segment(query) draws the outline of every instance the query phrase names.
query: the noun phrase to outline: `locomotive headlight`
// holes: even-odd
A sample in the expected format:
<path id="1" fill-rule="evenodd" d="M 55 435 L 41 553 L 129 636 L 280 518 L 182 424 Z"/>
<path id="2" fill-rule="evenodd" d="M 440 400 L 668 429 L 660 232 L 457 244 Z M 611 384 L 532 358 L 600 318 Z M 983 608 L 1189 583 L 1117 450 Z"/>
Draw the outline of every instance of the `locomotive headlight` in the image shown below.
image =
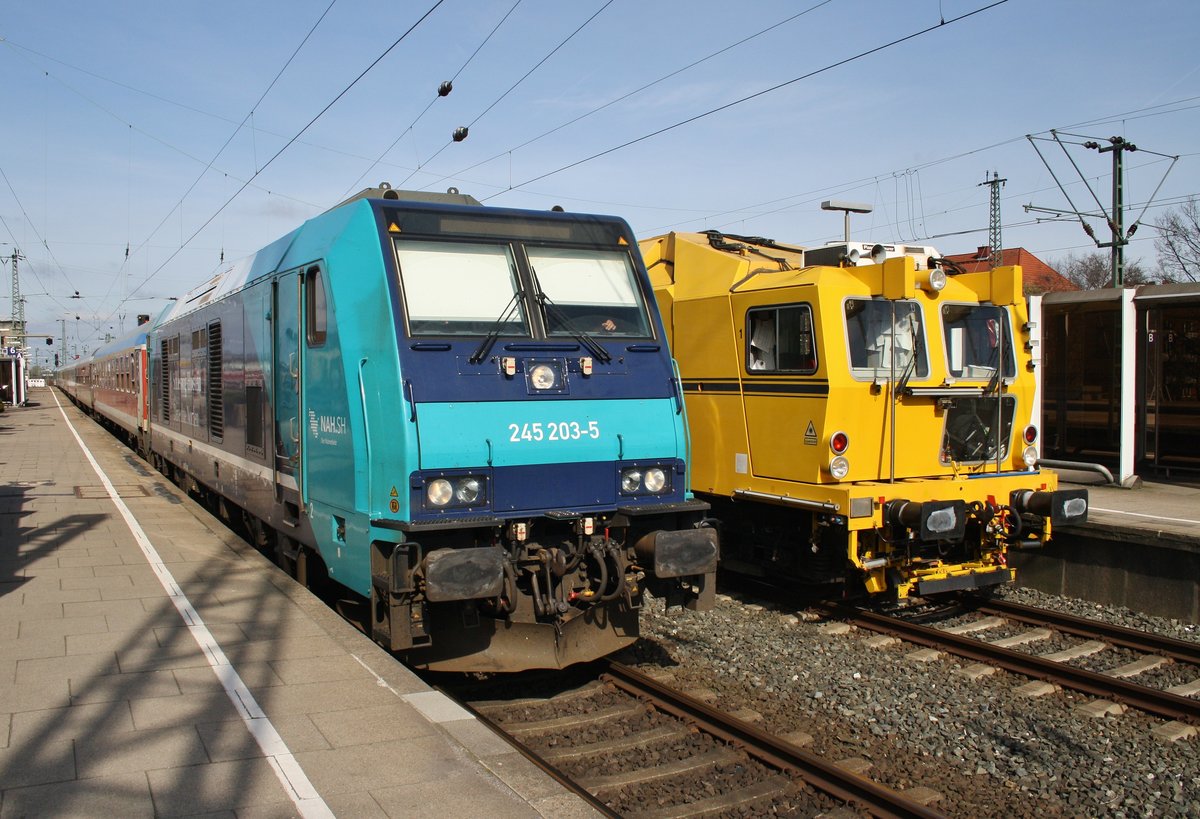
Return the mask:
<path id="1" fill-rule="evenodd" d="M 445 479 L 440 478 L 432 481 L 427 485 L 426 492 L 427 500 L 431 506 L 440 507 L 444 507 L 450 502 L 454 495 L 454 490 L 450 482 Z"/>
<path id="2" fill-rule="evenodd" d="M 835 479 L 840 480 L 844 479 L 848 474 L 850 467 L 848 459 L 843 456 L 836 456 L 830 461 L 829 472 Z"/>
<path id="3" fill-rule="evenodd" d="M 644 486 L 647 491 L 653 493 L 658 493 L 662 491 L 666 485 L 666 476 L 663 470 L 655 467 L 646 470 L 644 477 Z"/>
<path id="4" fill-rule="evenodd" d="M 467 505 L 475 503 L 481 497 L 482 491 L 482 486 L 480 481 L 474 477 L 468 477 L 458 480 L 455 490 L 455 499 L 458 503 Z"/>
<path id="5" fill-rule="evenodd" d="M 530 383 L 534 389 L 541 390 L 545 390 L 555 388 L 557 379 L 554 368 L 545 364 L 538 364 L 532 368 L 529 375 Z"/>
<path id="6" fill-rule="evenodd" d="M 642 472 L 638 469 L 627 469 L 622 472 L 621 477 L 621 491 L 628 494 L 636 493 L 642 487 Z"/>
<path id="7" fill-rule="evenodd" d="M 1038 454 L 1036 446 L 1027 446 L 1023 451 L 1023 460 L 1026 465 L 1031 468 L 1035 466 L 1038 459 Z"/>
<path id="8" fill-rule="evenodd" d="M 922 283 L 923 289 L 932 292 L 937 292 L 943 290 L 947 283 L 947 275 L 944 270 L 937 268 L 933 268 L 928 271 L 927 279 Z"/>

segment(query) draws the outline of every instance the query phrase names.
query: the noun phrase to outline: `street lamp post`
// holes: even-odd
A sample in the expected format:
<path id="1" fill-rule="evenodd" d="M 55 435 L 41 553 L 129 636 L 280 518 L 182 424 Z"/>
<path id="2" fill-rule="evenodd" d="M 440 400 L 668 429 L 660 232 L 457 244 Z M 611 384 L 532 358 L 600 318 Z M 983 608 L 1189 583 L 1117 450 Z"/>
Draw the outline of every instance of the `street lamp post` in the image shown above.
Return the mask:
<path id="1" fill-rule="evenodd" d="M 870 213 L 874 209 L 871 205 L 863 203 L 858 203 L 839 200 L 827 200 L 821 203 L 821 209 L 828 211 L 844 211 L 844 241 L 849 244 L 850 238 L 850 213 Z"/>

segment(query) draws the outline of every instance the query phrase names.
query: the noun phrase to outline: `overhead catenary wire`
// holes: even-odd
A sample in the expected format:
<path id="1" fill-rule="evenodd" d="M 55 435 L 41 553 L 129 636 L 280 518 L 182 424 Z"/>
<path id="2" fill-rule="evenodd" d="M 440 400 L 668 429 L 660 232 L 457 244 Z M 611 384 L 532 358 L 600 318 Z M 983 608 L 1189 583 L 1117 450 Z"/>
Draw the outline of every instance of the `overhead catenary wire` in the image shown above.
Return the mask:
<path id="1" fill-rule="evenodd" d="M 401 186 L 407 183 L 422 167 L 435 159 L 450 145 L 465 138 L 472 127 L 506 97 L 519 86 L 551 57 L 560 50 L 611 5 L 614 0 L 609 0 L 536 63 L 523 75 L 480 113 L 466 126 L 456 129 L 453 138 L 445 143 L 431 156 L 423 162 L 419 162 L 417 167 L 401 182 Z"/>
<path id="2" fill-rule="evenodd" d="M 148 244 L 176 210 L 181 210 L 184 202 L 245 125 L 252 120 L 255 110 L 259 107 L 338 0 L 330 0 L 328 5 L 263 91 L 247 113 L 209 160 L 205 163 L 203 168 L 177 201 L 167 212 L 145 239 L 133 252 L 135 256 Z M 130 255 L 128 251 L 117 274 L 119 277 L 128 263 Z M 111 293 L 112 282 L 109 289 L 105 294 L 104 299 Z M 123 294 L 122 302 L 131 294 Z"/>
<path id="3" fill-rule="evenodd" d="M 1193 96 L 1127 110 L 1065 125 L 1060 130 L 1076 128 L 1108 122 L 1126 121 L 1175 114 L 1193 109 L 1199 106 L 1188 104 L 1200 100 L 1200 96 Z M 96 72 L 56 58 L 14 42 L 10 39 L 0 37 L 0 41 L 12 49 L 27 52 L 79 72 L 159 101 L 237 125 L 235 121 L 110 78 Z M 925 168 L 954 161 L 968 156 L 983 153 L 1020 139 L 1014 138 L 978 147 L 965 152 L 956 153 L 914 167 Z M 711 209 L 698 208 L 662 207 L 656 208 L 665 211 L 687 211 L 710 214 L 705 218 L 718 219 L 724 215 L 741 212 L 762 207 L 766 202 L 738 207 L 733 210 L 711 212 Z M 331 153 L 369 161 L 370 157 L 309 142 L 302 143 Z M 272 195 L 298 202 L 310 208 L 319 208 L 316 204 L 298 199 L 278 190 L 268 191 Z M 193 156 L 155 137 L 150 137 L 202 165 L 204 160 Z M 862 180 L 827 186 L 826 190 L 835 191 L 860 182 L 869 182 L 874 177 L 868 177 Z M 569 198 L 558 192 L 534 192 L 526 188 L 526 192 L 555 199 Z M 641 203 L 610 203 L 615 206 L 644 209 L 648 206 Z M 230 178 L 242 181 L 238 175 L 228 174 Z M 787 208 L 778 208 L 767 213 L 774 213 Z M 252 183 L 253 188 L 265 189 Z M 263 130 L 267 134 L 271 134 L 270 130 Z M 579 201 L 594 201 L 589 199 Z"/>
<path id="4" fill-rule="evenodd" d="M 814 5 L 768 26 L 655 79 L 533 137 L 519 144 L 488 158 L 475 163 L 459 171 L 444 175 L 438 179 L 426 184 L 424 188 L 429 188 L 507 155 L 511 157 L 511 154 L 557 132 L 691 69 L 777 29 L 834 1 L 822 0 Z"/>
<path id="5" fill-rule="evenodd" d="M 38 238 L 38 242 L 46 250 L 71 290 L 75 288 L 46 240 L 38 230 L 34 222 L 30 219 L 25 207 L 8 177 L 0 165 L 0 174 L 22 213 L 26 223 Z M 14 248 L 19 244 L 8 223 L 0 218 L 13 241 Z M 48 293 L 50 292 L 35 272 L 31 271 L 41 288 Z M 52 296 L 51 297 L 64 311 L 67 307 Z"/>
<path id="6" fill-rule="evenodd" d="M 483 200 L 487 201 L 508 192 L 647 140 L 691 123 L 810 78 L 924 35 L 930 32 L 972 17 L 1004 4 L 1009 0 L 996 0 L 989 4 L 911 33 L 781 83 L 769 87 L 617 145 L 531 178 Z"/>
<path id="7" fill-rule="evenodd" d="M 691 207 L 654 206 L 648 209 L 668 211 L 686 211 L 706 214 L 696 219 L 710 220 L 743 213 L 783 202 L 790 203 L 780 207 L 756 212 L 753 216 L 764 216 L 784 211 L 809 201 L 815 196 L 853 191 L 866 185 L 876 186 L 881 179 L 890 178 L 903 171 L 897 169 L 842 182 L 834 183 L 815 189 L 720 211 Z M 1074 128 L 1084 125 L 1157 116 L 1189 110 L 1198 106 L 1163 111 L 1155 110 L 1200 99 L 1200 96 L 1183 99 L 1104 116 L 1084 123 L 1076 123 L 1063 127 Z M 921 163 L 903 170 L 923 170 L 974 156 L 1028 139 L 1030 135 L 1022 134 Z M 526 192 L 552 199 L 573 199 L 560 193 L 530 191 L 526 188 Z M 632 209 L 649 207 L 638 203 L 606 202 L 607 205 Z M 646 228 L 652 233 L 675 228 L 680 223 L 668 223 Z M 1048 129 L 1031 134 L 1035 137 L 1050 133 Z M 1196 156 L 1200 153 L 1184 153 L 1181 157 Z M 1005 199 L 1017 198 L 1026 194 L 1014 194 Z M 596 200 L 578 198 L 580 202 Z"/>
<path id="8" fill-rule="evenodd" d="M 813 197 L 852 191 L 867 185 L 878 187 L 879 182 L 909 171 L 917 171 L 976 155 L 1003 146 L 1047 134 L 1048 130 L 1031 135 L 1017 136 L 966 151 L 922 163 L 903 170 L 884 171 L 869 177 L 863 177 L 840 183 L 835 183 L 799 193 L 716 212 L 709 212 L 705 215 L 689 221 L 710 221 L 726 216 L 733 216 L 751 211 L 756 218 L 786 211 L 814 201 Z M 646 229 L 652 233 L 676 228 L 680 223 L 666 223 Z M 1053 188 L 1043 188 L 1032 191 L 1012 194 L 1004 198 L 1011 200 Z M 1163 106 L 1153 106 L 1149 109 L 1138 109 L 1124 114 L 1128 116 Z M 766 211 L 758 209 L 779 203 L 787 203 Z M 703 211 L 695 208 L 676 208 L 676 210 Z M 744 217 L 724 224 L 729 224 L 744 221 Z M 1156 155 L 1174 160 L 1176 158 L 1163 154 Z M 1179 155 L 1183 157 L 1200 155 L 1193 153 Z M 1112 117 L 1105 117 L 1099 121 L 1106 121 Z M 663 210 L 672 210 L 669 208 L 657 208 Z M 1049 169 L 1052 177 L 1053 171 Z"/>
<path id="9" fill-rule="evenodd" d="M 451 78 L 440 86 L 438 91 L 425 107 L 403 131 L 396 138 L 343 193 L 343 198 L 354 192 L 364 177 L 380 164 L 385 156 L 392 151 L 405 135 L 411 133 L 415 127 L 438 100 L 450 93 L 454 82 L 508 19 L 523 0 L 517 0 L 496 24 L 475 50 L 459 68 Z M 404 180 L 405 182 L 420 169 L 421 165 L 418 157 L 418 167 Z"/>
<path id="10" fill-rule="evenodd" d="M 264 171 L 293 144 L 335 104 L 436 10 L 446 1 L 437 0 L 432 6 L 398 38 L 351 81 L 282 147 L 245 183 L 197 228 L 186 241 L 137 285 L 130 294 L 136 293 L 171 261 L 230 204 L 249 186 L 250 182 Z"/>
<path id="11" fill-rule="evenodd" d="M 206 246 L 215 244 L 214 242 L 202 235 L 191 242 L 187 251 L 174 261 L 174 268 L 168 267 L 166 271 L 158 276 L 154 286 L 149 286 L 142 288 L 142 293 L 149 292 L 162 289 L 162 284 L 167 273 L 172 269 L 180 269 L 179 266 L 182 262 L 185 255 L 190 254 L 194 257 L 198 255 L 207 258 L 210 254 L 215 260 L 216 256 L 215 248 L 211 254 L 208 253 L 208 248 L 201 249 L 201 246 Z M 752 184 L 742 186 L 743 195 L 748 190 L 753 190 L 757 188 L 761 195 L 757 196 L 752 195 L 750 196 L 739 195 L 735 190 L 728 198 L 711 202 L 715 207 L 710 209 L 714 211 L 719 211 L 722 205 L 727 206 L 738 204 L 740 200 L 744 201 L 752 199 L 762 199 L 771 198 L 768 196 L 762 196 L 761 194 L 763 187 L 769 187 L 770 179 L 754 178 Z M 930 232 L 934 232 L 939 228 L 954 226 L 954 222 L 958 221 L 957 219 L 944 221 L 939 217 L 933 216 L 934 212 L 943 209 L 937 206 L 944 203 L 946 204 L 950 204 L 949 200 L 944 198 L 940 200 L 937 197 L 941 195 L 940 191 L 923 204 L 926 206 L 925 210 L 931 222 L 923 227 Z M 59 258 L 66 264 L 70 265 L 72 261 L 70 254 L 66 252 L 66 249 L 61 246 L 62 242 L 61 240 L 69 237 L 59 230 L 46 230 L 45 226 L 44 226 L 39 223 L 39 228 L 46 232 L 47 236 L 50 240 L 57 253 Z M 560 188 L 567 188 L 568 192 L 570 192 L 570 187 L 566 185 L 552 184 L 554 179 L 561 181 L 565 179 L 574 179 L 576 174 L 567 174 L 562 176 L 548 180 L 546 180 L 542 183 L 535 183 L 524 188 L 525 192 L 528 193 L 534 190 L 543 191 L 553 191 Z M 885 55 L 881 58 L 876 58 L 869 61 L 863 61 L 868 65 L 862 70 L 881 64 L 885 60 L 890 64 L 893 58 L 899 56 L 898 52 L 906 52 L 914 55 L 919 50 L 924 51 L 926 47 L 924 43 L 919 45 L 915 43 L 911 47 L 907 46 L 901 49 L 895 49 L 892 56 Z M 177 224 L 171 224 L 172 229 L 164 232 L 153 242 L 150 244 L 159 245 L 165 244 L 162 240 L 171 236 L 170 240 L 179 241 L 181 237 L 179 235 L 179 228 Z M 406 150 L 402 157 L 395 153 L 387 158 L 390 162 L 386 167 L 390 170 L 398 158 L 402 164 L 407 164 L 411 167 L 413 161 L 412 150 Z M 667 201 L 672 197 L 673 186 L 665 185 L 660 187 L 657 189 L 661 192 L 657 195 L 648 196 L 649 199 L 660 201 L 660 202 Z M 955 40 L 960 40 L 961 38 L 957 31 L 952 32 L 948 32 L 946 37 L 926 38 L 926 42 L 931 42 L 934 44 L 932 50 L 936 50 L 940 49 L 940 45 L 936 41 L 947 42 L 952 38 Z M 520 157 L 515 162 L 511 182 L 514 184 L 520 181 L 533 173 L 528 172 L 522 172 Z M 13 174 L 13 168 L 9 168 L 9 172 L 12 177 L 15 184 L 22 188 L 22 192 L 26 199 L 28 204 L 37 204 L 35 198 L 31 196 L 29 191 L 24 190 L 24 184 L 18 176 Z M 679 136 L 685 132 L 683 131 L 677 131 L 673 137 L 666 137 L 660 141 L 660 146 L 665 145 L 671 146 L 670 149 L 673 150 L 677 140 L 686 140 L 691 137 Z M 868 153 L 860 157 L 861 160 L 865 160 L 858 170 L 860 171 L 870 169 L 873 164 L 873 156 L 879 156 L 879 154 Z M 1156 107 L 1152 113 L 1156 116 L 1160 116 L 1164 114 L 1169 114 L 1174 118 L 1179 119 L 1184 118 L 1179 114 L 1170 114 L 1171 105 L 1164 107 Z M 678 203 L 689 205 L 694 207 L 698 201 L 701 201 L 707 198 L 702 191 L 701 195 L 690 198 L 682 197 L 685 201 Z M 666 221 L 666 219 L 662 219 L 660 215 L 657 219 L 655 215 L 647 212 L 647 213 L 641 215 L 642 223 L 647 224 L 653 221 Z M 138 260 L 138 264 L 135 266 L 131 266 L 131 271 L 130 280 L 137 278 L 137 274 L 143 272 L 140 268 L 142 268 L 141 260 Z M 192 205 L 192 210 L 187 214 L 194 220 L 204 215 L 196 205 Z M 88 275 L 86 274 L 82 274 L 77 266 L 72 265 L 68 267 L 68 271 L 74 278 L 78 279 L 82 275 Z M 681 213 L 676 216 L 678 217 L 667 216 L 668 219 L 673 218 L 684 218 L 688 215 L 696 213 L 707 213 L 707 211 L 702 211 L 698 209 L 694 210 L 689 208 L 688 214 Z M 776 73 L 772 75 L 768 75 L 768 77 L 778 79 L 784 79 L 796 73 L 800 73 L 800 70 L 796 70 L 783 75 Z M 516 93 L 510 95 L 506 102 L 501 104 L 503 106 L 507 105 L 508 109 L 514 106 L 516 98 Z M 536 165 L 532 166 L 532 171 L 544 170 L 558 163 L 551 161 L 546 161 L 546 164 L 539 168 Z M 1082 114 L 1084 115 L 1076 117 L 1079 119 L 1083 119 L 1096 113 L 1096 109 L 1094 108 L 1089 109 L 1083 109 Z M 494 180 L 488 180 L 496 182 L 499 185 L 504 185 L 510 182 L 510 180 L 498 174 Z M 922 183 L 927 180 L 933 182 L 935 177 L 930 175 L 925 175 L 926 178 L 921 180 L 912 180 L 914 187 L 914 191 L 919 189 L 916 186 L 918 181 Z M 588 151 L 576 149 L 574 158 L 568 154 L 562 161 L 567 161 L 568 159 L 575 158 L 587 152 Z M 166 253 L 163 251 L 155 250 L 150 252 L 152 260 L 155 257 L 161 258 Z M 314 128 L 303 137 L 302 140 L 317 136 L 316 135 L 319 127 L 318 128 Z M 606 198 L 621 200 L 619 199 L 631 199 L 635 197 L 622 194 L 623 195 L 611 196 Z M 552 71 L 542 70 L 545 73 L 558 73 L 553 71 L 556 67 L 556 63 L 551 63 L 546 67 Z M 279 179 L 274 180 L 274 184 L 290 185 L 295 183 Z M 912 232 L 913 227 L 918 231 L 922 229 L 922 225 L 919 223 L 915 225 L 910 224 L 908 232 Z M 1024 130 L 1035 130 L 1039 123 L 1036 120 L 1028 124 L 1033 126 L 1033 128 L 1026 127 Z M 710 97 L 710 104 L 715 104 L 724 100 L 719 97 L 714 98 Z M 279 160 L 273 168 L 278 173 L 282 173 L 279 169 L 283 161 L 284 160 Z M 349 169 L 356 169 L 360 167 L 357 161 L 354 161 L 349 164 Z M 622 136 L 631 136 L 636 135 L 637 131 L 630 130 L 625 132 Z M 99 249 L 98 252 L 103 253 L 107 253 L 108 257 L 115 259 L 118 257 L 102 249 Z M 264 117 L 259 116 L 257 122 L 261 125 L 265 125 L 267 124 Z M 609 163 L 605 160 L 601 160 L 593 164 L 596 166 L 605 165 Z M 443 154 L 441 160 L 444 161 L 449 158 L 449 154 L 453 154 L 453 151 L 448 151 L 447 154 Z M 897 215 L 901 223 L 904 223 L 905 213 L 901 213 Z M 706 132 L 708 131 L 710 127 L 715 128 L 715 125 L 710 125 L 706 126 L 702 126 L 702 130 Z M 794 189 L 803 186 L 803 181 L 800 185 L 789 184 L 788 187 Z M 501 112 L 498 107 L 497 111 L 493 111 L 493 115 L 498 115 L 502 113 L 507 114 L 507 110 Z M 357 153 L 364 154 L 372 154 L 371 148 L 365 151 L 357 151 Z M 483 189 L 485 193 L 492 193 L 496 188 L 489 189 L 485 186 Z M 749 88 L 738 89 L 744 93 L 749 90 L 755 90 L 753 85 Z M 496 8 L 495 11 L 496 15 L 503 13 L 504 8 Z M 10 216 L 10 221 L 16 228 L 19 223 Z M 56 158 L 52 154 L 51 159 L 51 170 L 55 169 L 53 164 Z M 109 233 L 110 238 L 115 238 L 113 234 L 120 235 L 116 230 Z M 43 275 L 44 277 L 44 272 L 47 268 L 43 265 L 38 265 L 39 270 L 43 271 Z M 577 189 L 579 193 L 587 193 L 586 189 L 582 187 Z M 338 113 L 337 110 L 326 115 L 326 120 L 331 116 Z M 718 117 L 720 118 L 715 117 L 714 120 L 728 120 L 727 116 Z M 1077 184 L 1073 186 L 1072 195 L 1078 198 L 1074 190 L 1078 188 Z M 293 154 L 299 147 L 301 143 L 299 143 L 291 149 Z M 694 128 L 687 130 L 692 134 L 701 129 Z M 951 169 L 947 168 L 943 170 L 947 174 L 954 173 Z M 1049 233 L 1059 228 L 1046 228 L 1046 232 Z M 829 80 L 824 80 L 819 83 L 822 87 L 827 82 L 832 80 L 832 78 Z M 846 173 L 837 175 L 847 177 L 854 175 L 850 173 Z M 555 141 L 557 147 L 563 144 L 558 138 Z M 616 139 L 610 136 L 605 142 L 609 140 L 615 141 L 619 141 L 619 137 Z M 358 59 L 368 58 L 373 55 L 365 54 Z M 805 71 L 809 67 L 802 65 L 797 67 Z M 314 158 L 315 162 L 320 162 L 323 160 L 319 156 Z M 387 179 L 390 177 L 385 174 L 378 177 L 382 179 Z M 170 202 L 162 202 L 160 206 L 164 207 L 170 204 Z M 337 161 L 330 154 L 330 159 L 326 161 L 332 162 Z M 481 130 L 478 136 L 486 136 L 485 131 Z M 381 141 L 387 142 L 394 134 L 385 138 Z M 1163 187 L 1163 190 L 1169 192 L 1171 186 Z M 207 236 L 212 236 L 212 228 L 210 227 Z M 273 143 L 276 145 L 282 144 L 282 139 Z M 799 33 L 797 32 L 791 32 L 786 35 L 790 39 L 793 33 Z M 765 41 L 761 48 L 769 48 Z M 1119 106 L 1111 106 L 1111 110 L 1117 110 Z M 1124 131 L 1113 130 L 1113 133 L 1124 133 Z M 761 79 L 758 81 L 765 85 L 769 84 Z M 509 0 L 509 3 L 504 3 L 505 9 L 512 2 Z M 550 193 L 546 193 L 547 196 L 557 196 L 556 194 Z M 434 170 L 433 166 L 428 166 L 426 170 Z M 636 189 L 636 185 L 630 185 L 629 189 Z M 322 197 L 318 196 L 314 201 L 321 201 Z M 894 34 L 903 33 L 903 30 L 897 32 L 893 29 Z M 363 133 L 361 130 L 358 135 L 361 140 Z M 524 59 L 531 59 L 534 55 L 529 55 Z M 266 181 L 266 177 L 261 177 L 259 181 Z M 902 207 L 904 203 L 892 203 L 893 205 L 898 204 Z M 98 98 L 104 100 L 106 96 L 102 95 Z M 117 110 L 122 110 L 121 106 L 115 106 Z M 604 147 L 604 143 L 600 143 L 597 147 Z M 89 88 L 87 84 L 81 86 L 86 89 Z M 728 96 L 737 96 L 737 93 L 732 93 Z M 427 115 L 425 122 L 428 124 L 429 116 Z M 1034 175 L 1036 176 L 1039 169 L 1034 170 Z M 231 192 L 233 190 L 231 185 L 227 190 Z M 215 202 L 208 207 L 214 207 L 217 203 Z M 233 212 L 226 209 L 225 213 L 227 214 Z M 483 52 L 484 56 L 488 56 L 489 52 Z M 271 205 L 267 206 L 273 209 L 277 206 Z M 754 20 L 761 25 L 762 21 L 760 20 Z M 403 148 L 409 148 L 410 146 L 404 144 Z M 485 103 L 491 100 L 483 100 L 480 102 Z M 346 152 L 346 156 L 353 155 L 349 152 Z M 223 128 L 217 128 L 218 134 Z M 203 150 L 211 150 L 211 144 L 209 147 Z M 756 46 L 753 51 L 758 51 L 758 47 Z M 704 103 L 700 103 L 698 107 L 702 107 Z M 692 53 L 695 54 L 697 50 L 693 49 Z M 930 19 L 926 22 L 932 22 L 934 19 Z M 346 146 L 349 147 L 353 150 L 353 146 L 351 145 Z M 803 28 L 808 29 L 807 23 Z M 405 172 L 401 172 L 400 176 L 403 176 Z M 305 198 L 311 199 L 314 197 L 310 196 Z M 39 207 L 35 207 L 32 209 L 40 209 L 40 205 Z M 194 169 L 190 172 L 195 173 L 196 169 Z M 856 127 L 859 123 L 855 122 L 854 124 Z M 993 131 L 993 138 L 996 133 L 997 132 Z M 218 162 L 218 169 L 221 164 L 222 163 Z M 752 180 L 748 177 L 746 181 L 750 181 Z M 171 238 L 172 233 L 177 234 Z M 259 79 L 260 83 L 262 78 L 260 75 Z M 947 155 L 952 151 L 946 151 Z M 933 186 L 931 184 L 931 190 L 934 190 Z M 283 205 L 283 203 L 279 203 L 279 207 Z M 786 217 L 790 220 L 794 217 Z M 483 61 L 481 60 L 479 64 L 482 65 Z M 243 194 L 243 201 L 245 198 L 245 194 Z M 52 274 L 53 279 L 57 277 Z M 571 206 L 567 203 L 563 203 L 568 205 L 569 208 Z M 527 81 L 527 85 L 532 84 Z M 489 120 L 484 120 L 485 124 Z M 591 127 L 587 129 L 591 132 Z M 376 139 L 378 139 L 378 135 L 376 133 Z M 876 217 L 871 217 L 873 221 Z M 736 61 L 741 62 L 740 58 Z M 664 88 L 664 94 L 667 89 Z M 1174 106 L 1178 108 L 1183 106 Z M 53 184 L 53 178 L 50 183 Z M 1069 182 L 1072 180 L 1063 180 Z M 809 232 L 804 230 L 800 232 Z M 1003 130 L 998 133 L 1002 134 Z M 960 145 L 955 147 L 961 147 L 961 142 Z M 237 209 L 236 203 L 234 208 Z M 451 11 L 447 8 L 447 12 Z M 931 14 L 929 18 L 933 18 Z M 750 53 L 748 49 L 746 53 Z M 239 136 L 239 140 L 243 139 Z M 153 146 L 149 147 L 153 150 Z M 924 156 L 928 156 L 927 152 Z M 224 158 L 228 159 L 228 155 Z M 908 162 L 912 162 L 911 158 Z M 881 211 L 878 215 L 882 215 Z M 800 220 L 804 220 L 802 216 Z M 36 247 L 32 249 L 36 251 Z M 861 44 L 861 39 L 858 40 Z M 1133 106 L 1125 106 L 1128 107 L 1135 107 Z M 1148 117 L 1151 114 L 1147 113 Z M 384 173 L 381 168 L 381 173 Z M 538 205 L 534 204 L 535 208 Z M 30 242 L 31 246 L 34 243 Z M 118 287 L 121 285 L 118 282 Z M 837 72 L 840 74 L 844 72 Z M 469 77 L 468 77 L 468 79 L 474 79 Z M 831 112 L 826 111 L 827 114 Z M 925 158 L 923 155 L 921 159 Z M 906 161 L 902 159 L 901 162 Z M 494 202 L 500 200 L 493 200 Z M 497 92 L 500 90 L 498 87 Z M 877 28 L 876 30 L 882 30 Z M 789 99 L 791 96 L 789 93 Z M 547 124 L 553 124 L 552 122 Z M 982 143 L 984 140 L 980 140 Z M 1139 193 L 1143 193 L 1141 190 Z M 747 218 L 753 218 L 752 216 Z M 147 269 L 145 272 L 149 272 Z M 769 190 L 767 192 L 769 195 Z M 1136 208 L 1134 212 L 1136 213 Z"/>
<path id="12" fill-rule="evenodd" d="M 137 87 L 53 57 L 14 42 L 0 35 L 0 43 L 13 49 L 29 53 L 94 78 L 157 101 L 230 125 L 239 126 L 239 121 L 227 116 L 198 108 Z M 323 144 L 301 140 L 300 143 L 319 150 L 357 160 L 372 161 L 371 157 Z M 149 134 L 145 134 L 160 144 L 200 164 L 205 164 L 203 160 L 164 140 Z M 117 117 L 58 77 L 54 77 L 61 85 L 112 116 Z M 284 139 L 287 135 L 255 126 L 253 133 Z M 273 190 L 272 194 L 315 208 L 319 205 L 285 195 Z M 239 175 L 225 172 L 226 176 L 239 182 L 244 181 Z M 38 68 L 39 73 L 52 77 L 50 73 Z M 121 119 L 124 125 L 130 124 Z"/>

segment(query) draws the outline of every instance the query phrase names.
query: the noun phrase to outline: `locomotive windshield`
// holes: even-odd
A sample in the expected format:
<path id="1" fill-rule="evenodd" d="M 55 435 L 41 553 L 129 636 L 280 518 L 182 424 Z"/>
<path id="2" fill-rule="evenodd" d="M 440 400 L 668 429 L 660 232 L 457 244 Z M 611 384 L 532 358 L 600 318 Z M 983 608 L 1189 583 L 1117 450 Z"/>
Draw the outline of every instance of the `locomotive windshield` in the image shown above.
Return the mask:
<path id="1" fill-rule="evenodd" d="M 505 335 L 529 336 L 529 329 L 523 305 L 517 295 L 520 289 L 511 252 L 508 245 L 408 241 L 396 243 L 397 258 L 403 285 L 411 335 L 483 335 L 496 329 Z"/>
<path id="2" fill-rule="evenodd" d="M 581 332 L 615 336 L 646 337 L 651 335 L 646 305 L 628 254 L 620 251 L 527 247 L 526 252 L 540 290 L 555 307 L 546 313 L 547 334 L 551 336 L 573 335 Z"/>
<path id="3" fill-rule="evenodd" d="M 860 298 L 847 300 L 844 307 L 852 373 L 858 377 L 888 376 L 894 367 L 896 376 L 926 378 L 929 372 L 922 315 L 917 304 L 910 302 Z"/>
<path id="4" fill-rule="evenodd" d="M 1015 361 L 1008 312 L 994 305 L 943 304 L 941 309 L 948 359 L 949 373 L 956 378 L 991 379 L 995 374 L 1002 346 L 1004 352 L 1004 377 L 1015 377 Z"/>
<path id="5" fill-rule="evenodd" d="M 941 464 L 948 465 L 955 462 L 964 463 L 980 463 L 1007 458 L 1016 401 L 1013 396 L 1005 395 L 1000 402 L 994 397 L 957 399 L 945 414 L 945 427 L 940 454 Z M 997 440 L 997 429 L 1001 433 Z"/>

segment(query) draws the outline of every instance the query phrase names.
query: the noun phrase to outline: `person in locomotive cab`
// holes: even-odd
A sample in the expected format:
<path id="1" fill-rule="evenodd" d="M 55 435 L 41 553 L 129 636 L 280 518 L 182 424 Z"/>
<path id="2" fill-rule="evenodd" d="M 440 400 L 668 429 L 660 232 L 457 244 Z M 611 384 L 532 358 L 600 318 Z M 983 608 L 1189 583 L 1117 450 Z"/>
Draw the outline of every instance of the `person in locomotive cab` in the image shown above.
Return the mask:
<path id="1" fill-rule="evenodd" d="M 750 360 L 747 367 L 751 370 L 761 370 L 774 369 L 774 363 L 776 344 L 776 333 L 773 312 L 764 312 L 751 316 Z"/>
<path id="2" fill-rule="evenodd" d="M 912 315 L 897 316 L 894 329 L 890 310 L 872 305 L 861 314 L 862 336 L 865 340 L 866 365 L 873 369 L 888 369 L 892 364 L 893 346 L 895 354 L 895 365 L 899 368 L 905 368 L 914 356 L 916 331 Z"/>

